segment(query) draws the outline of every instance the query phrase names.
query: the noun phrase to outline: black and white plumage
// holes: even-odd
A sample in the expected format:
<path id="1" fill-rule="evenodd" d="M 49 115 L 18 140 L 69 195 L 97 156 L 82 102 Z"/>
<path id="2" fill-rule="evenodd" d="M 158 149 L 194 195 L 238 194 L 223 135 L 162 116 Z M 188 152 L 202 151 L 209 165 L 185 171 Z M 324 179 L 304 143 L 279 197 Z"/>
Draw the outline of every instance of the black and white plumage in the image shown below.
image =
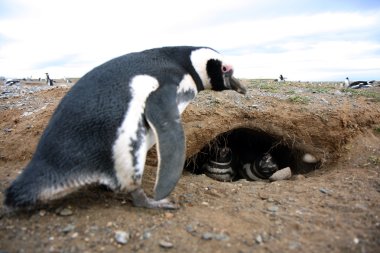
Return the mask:
<path id="1" fill-rule="evenodd" d="M 349 88 L 356 89 L 364 88 L 368 88 L 372 87 L 372 83 L 374 82 L 370 81 L 355 81 L 350 83 Z"/>
<path id="2" fill-rule="evenodd" d="M 20 80 L 16 79 L 7 79 L 4 84 L 7 86 L 11 86 L 15 84 L 19 84 L 20 82 Z"/>
<path id="3" fill-rule="evenodd" d="M 236 174 L 236 173 L 232 166 L 232 153 L 230 148 L 226 147 L 223 147 L 219 148 L 219 147 L 214 150 L 210 156 L 210 159 L 203 166 L 206 175 L 211 178 L 224 182 L 233 180 Z"/>
<path id="4" fill-rule="evenodd" d="M 180 119 L 180 115 L 193 98 L 203 89 L 221 90 L 232 89 L 242 93 L 247 92 L 233 76 L 233 68 L 223 61 L 221 55 L 212 49 L 203 47 L 166 47 L 128 54 L 114 59 L 95 68 L 80 79 L 60 102 L 41 138 L 33 157 L 23 172 L 6 191 L 4 205 L 10 208 L 30 208 L 39 203 L 60 197 L 76 190 L 85 185 L 97 183 L 107 185 L 110 189 L 130 192 L 134 205 L 152 208 L 175 208 L 166 198 L 174 188 L 182 173 L 185 157 L 185 138 Z M 156 143 L 159 161 L 153 199 L 146 197 L 141 185 L 147 150 Z"/>
<path id="5" fill-rule="evenodd" d="M 244 178 L 248 180 L 258 181 L 267 179 L 274 173 L 279 169 L 277 164 L 274 160 L 274 159 L 270 153 L 268 153 L 258 158 L 253 162 L 244 164 L 240 170 L 239 171 L 240 175 Z"/>
<path id="6" fill-rule="evenodd" d="M 350 81 L 348 77 L 346 77 L 344 87 L 349 87 L 350 85 Z"/>

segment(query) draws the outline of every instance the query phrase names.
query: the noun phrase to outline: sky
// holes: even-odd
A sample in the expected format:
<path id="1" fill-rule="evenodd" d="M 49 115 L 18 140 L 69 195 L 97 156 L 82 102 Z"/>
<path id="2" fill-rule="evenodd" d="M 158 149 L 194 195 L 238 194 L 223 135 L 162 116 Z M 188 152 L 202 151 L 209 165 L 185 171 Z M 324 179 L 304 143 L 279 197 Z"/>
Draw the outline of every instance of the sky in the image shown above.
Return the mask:
<path id="1" fill-rule="evenodd" d="M 194 0 L 190 1 L 170 0 L 44 0 L 0 0 L 0 75 L 9 78 L 44 77 L 47 71 L 51 78 L 80 77 L 95 67 L 117 56 L 146 49 L 167 46 L 187 45 L 212 47 L 224 55 L 229 62 L 233 64 L 236 78 L 277 78 L 281 74 L 291 80 L 314 81 L 343 81 L 347 76 L 352 80 L 380 80 L 380 0 L 230 0 Z"/>

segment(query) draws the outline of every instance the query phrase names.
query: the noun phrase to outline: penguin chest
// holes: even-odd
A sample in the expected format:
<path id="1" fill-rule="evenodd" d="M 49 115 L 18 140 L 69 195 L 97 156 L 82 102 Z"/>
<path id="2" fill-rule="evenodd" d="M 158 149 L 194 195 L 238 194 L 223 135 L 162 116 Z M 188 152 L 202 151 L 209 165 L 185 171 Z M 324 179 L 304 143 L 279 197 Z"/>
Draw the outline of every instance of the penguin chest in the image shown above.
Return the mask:
<path id="1" fill-rule="evenodd" d="M 114 166 L 118 180 L 122 189 L 135 185 L 135 178 L 139 178 L 142 176 L 140 170 L 144 167 L 147 149 L 154 144 L 154 140 L 153 135 L 150 130 L 145 127 L 144 118 L 144 112 L 146 100 L 150 94 L 158 88 L 159 84 L 155 78 L 147 75 L 139 75 L 132 79 L 129 85 L 131 96 L 128 107 L 121 125 L 118 129 L 117 136 L 113 146 L 113 152 Z"/>
<path id="2" fill-rule="evenodd" d="M 194 99 L 198 92 L 196 86 L 196 85 L 191 76 L 187 74 L 183 78 L 179 84 L 177 91 L 177 106 L 180 113 L 181 114 L 186 108 L 189 103 Z"/>

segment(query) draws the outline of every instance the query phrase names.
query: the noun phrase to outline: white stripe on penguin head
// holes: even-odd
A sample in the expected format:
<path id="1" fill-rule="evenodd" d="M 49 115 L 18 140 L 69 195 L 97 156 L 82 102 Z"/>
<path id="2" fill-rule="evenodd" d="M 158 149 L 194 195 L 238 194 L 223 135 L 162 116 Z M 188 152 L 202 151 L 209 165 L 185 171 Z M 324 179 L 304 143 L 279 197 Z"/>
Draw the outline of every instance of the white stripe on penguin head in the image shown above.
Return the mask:
<path id="1" fill-rule="evenodd" d="M 205 90 L 206 89 L 211 89 L 212 87 L 210 81 L 210 79 L 207 73 L 207 68 L 206 70 L 207 63 L 210 59 L 221 60 L 219 61 L 223 62 L 223 58 L 220 54 L 213 50 L 208 48 L 199 48 L 201 49 L 194 50 L 191 54 L 190 58 L 193 66 L 202 81 Z"/>

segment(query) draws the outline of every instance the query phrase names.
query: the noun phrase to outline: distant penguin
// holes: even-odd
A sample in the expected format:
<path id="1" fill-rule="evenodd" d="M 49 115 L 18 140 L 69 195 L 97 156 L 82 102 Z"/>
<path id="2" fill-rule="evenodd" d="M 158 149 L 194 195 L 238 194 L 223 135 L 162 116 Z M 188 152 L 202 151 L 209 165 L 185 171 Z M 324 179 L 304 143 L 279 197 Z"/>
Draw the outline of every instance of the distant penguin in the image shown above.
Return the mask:
<path id="1" fill-rule="evenodd" d="M 51 79 L 50 78 L 48 73 L 44 73 L 46 74 L 46 82 L 49 86 L 53 86 L 54 84 L 53 80 Z"/>
<path id="2" fill-rule="evenodd" d="M 219 91 L 231 89 L 243 94 L 247 91 L 233 75 L 233 67 L 222 60 L 222 56 L 212 48 L 183 46 L 159 48 L 125 55 L 109 61 L 95 68 L 80 79 L 63 98 L 54 113 L 40 140 L 32 159 L 23 171 L 5 192 L 4 205 L 12 209 L 31 208 L 40 203 L 63 196 L 89 184 L 103 184 L 114 190 L 129 192 L 135 206 L 150 208 L 175 208 L 175 205 L 166 199 L 174 188 L 182 173 L 185 157 L 185 138 L 180 116 L 186 107 L 201 90 L 208 89 Z M 153 199 L 147 197 L 141 185 L 147 151 L 155 142 L 159 159 Z"/>
<path id="3" fill-rule="evenodd" d="M 351 83 L 350 82 L 349 88 L 356 89 L 364 88 L 368 88 L 372 87 L 371 83 L 370 83 L 367 81 L 355 81 Z"/>
<path id="4" fill-rule="evenodd" d="M 219 181 L 224 181 L 224 182 L 233 180 L 236 174 L 232 167 L 232 153 L 230 148 L 226 147 L 216 147 L 210 155 L 210 159 L 203 166 L 205 173 L 208 177 L 215 179 Z"/>
<path id="5" fill-rule="evenodd" d="M 274 160 L 274 159 L 270 153 L 267 153 L 262 156 L 258 158 L 253 162 L 244 164 L 240 170 L 239 171 L 242 177 L 248 180 L 258 181 L 268 179 L 274 173 L 279 169 L 278 166 Z"/>
<path id="6" fill-rule="evenodd" d="M 350 81 L 348 77 L 346 77 L 345 82 L 345 86 L 343 87 L 347 87 L 346 88 L 350 86 Z"/>

